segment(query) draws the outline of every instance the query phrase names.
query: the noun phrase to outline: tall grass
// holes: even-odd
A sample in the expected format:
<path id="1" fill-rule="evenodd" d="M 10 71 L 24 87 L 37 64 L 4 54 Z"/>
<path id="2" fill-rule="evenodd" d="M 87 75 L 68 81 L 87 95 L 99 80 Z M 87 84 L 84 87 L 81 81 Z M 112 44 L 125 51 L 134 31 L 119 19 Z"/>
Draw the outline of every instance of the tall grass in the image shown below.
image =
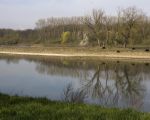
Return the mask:
<path id="1" fill-rule="evenodd" d="M 87 105 L 83 104 L 67 103 L 50 101 L 44 98 L 32 98 L 26 97 L 10 96 L 2 94 L 0 94 L 0 120 L 149 120 L 150 118 L 150 114 L 146 113 L 142 113 L 129 109 L 123 110 L 112 108 L 114 109 L 107 109 L 99 106 Z"/>

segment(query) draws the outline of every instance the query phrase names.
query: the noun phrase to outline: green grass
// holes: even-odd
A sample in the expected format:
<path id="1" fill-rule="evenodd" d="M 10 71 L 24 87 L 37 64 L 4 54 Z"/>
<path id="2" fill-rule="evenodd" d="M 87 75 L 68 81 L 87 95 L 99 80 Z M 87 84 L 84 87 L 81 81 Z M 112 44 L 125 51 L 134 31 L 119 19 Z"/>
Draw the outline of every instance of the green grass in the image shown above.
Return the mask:
<path id="1" fill-rule="evenodd" d="M 150 114 L 148 113 L 143 113 L 135 111 L 130 109 L 123 110 L 112 108 L 114 109 L 109 109 L 98 106 L 88 105 L 83 104 L 79 104 L 67 103 L 50 101 L 44 98 L 34 98 L 24 97 L 10 96 L 2 94 L 0 94 L 0 120 L 150 120 Z"/>

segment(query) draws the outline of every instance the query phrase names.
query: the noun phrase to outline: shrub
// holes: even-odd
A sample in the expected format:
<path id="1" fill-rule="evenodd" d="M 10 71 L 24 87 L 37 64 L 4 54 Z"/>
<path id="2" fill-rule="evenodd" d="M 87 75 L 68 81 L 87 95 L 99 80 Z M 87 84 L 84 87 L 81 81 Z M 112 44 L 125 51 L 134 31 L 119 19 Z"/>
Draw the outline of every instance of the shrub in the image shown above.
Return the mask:
<path id="1" fill-rule="evenodd" d="M 71 34 L 68 30 L 67 32 L 63 32 L 61 36 L 61 43 L 63 44 L 68 42 L 68 40 L 69 42 L 71 38 Z"/>
<path id="2" fill-rule="evenodd" d="M 133 50 L 135 50 L 134 46 L 132 49 Z"/>
<path id="3" fill-rule="evenodd" d="M 120 53 L 120 51 L 118 50 L 115 52 Z"/>
<path id="4" fill-rule="evenodd" d="M 149 49 L 145 49 L 145 52 L 149 52 Z"/>
<path id="5" fill-rule="evenodd" d="M 106 49 L 106 47 L 102 47 L 102 49 Z"/>

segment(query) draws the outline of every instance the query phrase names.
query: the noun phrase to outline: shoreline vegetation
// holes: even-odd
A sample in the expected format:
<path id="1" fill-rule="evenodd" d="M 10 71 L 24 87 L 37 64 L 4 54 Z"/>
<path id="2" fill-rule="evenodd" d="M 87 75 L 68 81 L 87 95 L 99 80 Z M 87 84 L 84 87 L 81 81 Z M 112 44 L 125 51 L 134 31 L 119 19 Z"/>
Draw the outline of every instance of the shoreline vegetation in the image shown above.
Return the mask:
<path id="1" fill-rule="evenodd" d="M 101 120 L 99 119 L 108 120 L 146 120 L 150 119 L 150 114 L 148 113 L 139 112 L 131 109 L 123 109 L 125 110 L 114 108 L 104 108 L 100 106 L 83 104 L 71 103 L 62 102 L 56 101 L 51 101 L 45 98 L 35 98 L 27 97 L 11 96 L 3 94 L 0 93 L 0 119 L 3 120 L 11 120 L 9 119 L 18 120 L 31 120 L 29 119 L 35 120 L 39 119 L 46 120 L 50 119 L 51 120 L 65 120 L 69 119 L 74 120 Z"/>
<path id="2" fill-rule="evenodd" d="M 111 59 L 128 60 L 144 60 L 149 61 L 150 59 L 150 52 L 145 50 L 146 49 L 141 49 L 133 50 L 129 48 L 124 49 L 122 48 L 112 48 L 104 49 L 97 47 L 30 47 L 26 46 L 22 47 L 16 46 L 2 46 L 4 47 L 0 47 L 0 54 L 3 55 L 15 55 L 32 56 L 37 56 L 54 57 L 61 57 L 74 58 L 78 58 L 83 59 L 81 58 L 94 59 Z"/>
<path id="3" fill-rule="evenodd" d="M 52 45 L 57 46 L 71 45 L 72 46 L 83 46 L 81 47 L 90 46 L 97 46 L 105 48 L 106 47 L 112 47 L 116 48 L 119 47 L 126 48 L 130 46 L 134 47 L 137 46 L 144 46 L 149 47 L 150 45 L 150 16 L 145 13 L 142 9 L 136 8 L 135 6 L 131 6 L 126 8 L 121 8 L 117 10 L 116 11 L 116 15 L 112 16 L 113 15 L 108 15 L 104 10 L 100 9 L 94 9 L 89 13 L 87 15 L 70 17 L 63 16 L 63 17 L 51 17 L 39 19 L 35 24 L 35 28 L 33 29 L 20 30 L 6 29 L 0 29 L 0 45 L 33 45 L 35 44 L 48 46 Z"/>

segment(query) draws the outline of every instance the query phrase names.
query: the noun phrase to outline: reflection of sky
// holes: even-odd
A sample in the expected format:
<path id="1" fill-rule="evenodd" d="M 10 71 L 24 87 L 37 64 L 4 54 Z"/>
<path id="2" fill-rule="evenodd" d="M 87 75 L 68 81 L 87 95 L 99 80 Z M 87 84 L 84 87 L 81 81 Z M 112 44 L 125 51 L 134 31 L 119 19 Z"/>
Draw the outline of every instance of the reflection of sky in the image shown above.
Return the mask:
<path id="1" fill-rule="evenodd" d="M 76 89 L 80 87 L 81 86 L 81 82 L 78 78 L 74 78 L 68 75 L 67 76 L 59 74 L 60 73 L 51 75 L 49 72 L 49 75 L 45 73 L 42 74 L 37 72 L 37 67 L 40 63 L 33 62 L 29 62 L 25 60 L 15 61 L 11 61 L 0 60 L 0 92 L 11 94 L 15 94 L 28 96 L 43 97 L 47 97 L 53 100 L 57 100 L 60 99 L 64 89 L 69 83 L 72 83 L 74 88 Z M 150 100 L 149 102 L 150 96 L 150 90 L 149 85 L 150 87 L 150 82 L 148 77 L 146 74 L 142 74 L 148 79 L 145 79 L 144 84 L 146 91 L 146 95 L 144 99 L 144 101 L 143 110 L 148 111 L 150 111 Z M 111 86 L 112 91 L 116 93 L 116 89 L 114 89 L 115 81 L 113 78 L 109 78 L 108 82 L 108 86 Z M 106 83 L 105 78 L 106 80 L 104 71 L 101 71 L 100 79 L 101 81 L 102 86 L 105 88 Z M 90 80 L 95 72 L 94 69 L 88 70 L 90 69 L 85 69 L 87 70 L 89 74 L 88 76 L 88 80 Z M 97 103 L 100 101 L 97 99 L 94 100 L 90 98 L 88 99 L 89 101 L 87 102 L 94 103 L 92 102 Z M 119 102 L 120 106 L 127 105 L 122 103 L 126 101 L 124 100 L 120 100 Z M 65 71 L 67 69 L 69 70 L 69 68 L 65 68 L 66 69 L 61 68 L 62 71 Z M 80 73 L 82 74 L 84 70 L 80 68 Z M 88 81 L 82 80 L 82 84 L 86 83 Z M 49 67 L 50 70 L 52 66 L 46 66 L 44 67 Z M 112 70 L 111 72 L 108 72 L 111 74 Z M 59 69 L 58 65 L 57 68 Z"/>
<path id="2" fill-rule="evenodd" d="M 150 6 L 149 8 L 150 1 L 148 0 L 101 0 L 0 0 L 0 28 L 4 27 L 20 29 L 27 28 L 33 28 L 35 24 L 36 21 L 41 18 L 45 18 L 53 16 L 82 16 L 90 11 L 95 8 L 96 9 L 103 9 L 107 12 L 106 13 L 112 14 L 116 14 L 117 8 L 120 7 L 137 6 L 137 7 L 142 9 L 150 15 Z"/>
<path id="3" fill-rule="evenodd" d="M 78 84 L 79 81 L 73 79 L 69 77 L 54 76 L 50 76 L 46 75 L 38 74 L 35 69 L 36 64 L 32 63 L 29 63 L 25 61 L 20 61 L 19 64 L 11 64 L 13 63 L 7 64 L 6 62 L 0 61 L 0 91 L 5 93 L 14 94 L 24 95 L 31 96 L 44 97 L 46 96 L 52 99 L 56 99 L 60 98 L 60 95 L 63 91 L 64 87 L 68 84 L 72 82 L 77 88 Z"/>
<path id="4" fill-rule="evenodd" d="M 144 104 L 143 107 L 144 111 L 149 111 L 150 107 L 150 80 L 146 80 L 145 86 L 146 90 L 146 95 L 144 100 Z"/>

